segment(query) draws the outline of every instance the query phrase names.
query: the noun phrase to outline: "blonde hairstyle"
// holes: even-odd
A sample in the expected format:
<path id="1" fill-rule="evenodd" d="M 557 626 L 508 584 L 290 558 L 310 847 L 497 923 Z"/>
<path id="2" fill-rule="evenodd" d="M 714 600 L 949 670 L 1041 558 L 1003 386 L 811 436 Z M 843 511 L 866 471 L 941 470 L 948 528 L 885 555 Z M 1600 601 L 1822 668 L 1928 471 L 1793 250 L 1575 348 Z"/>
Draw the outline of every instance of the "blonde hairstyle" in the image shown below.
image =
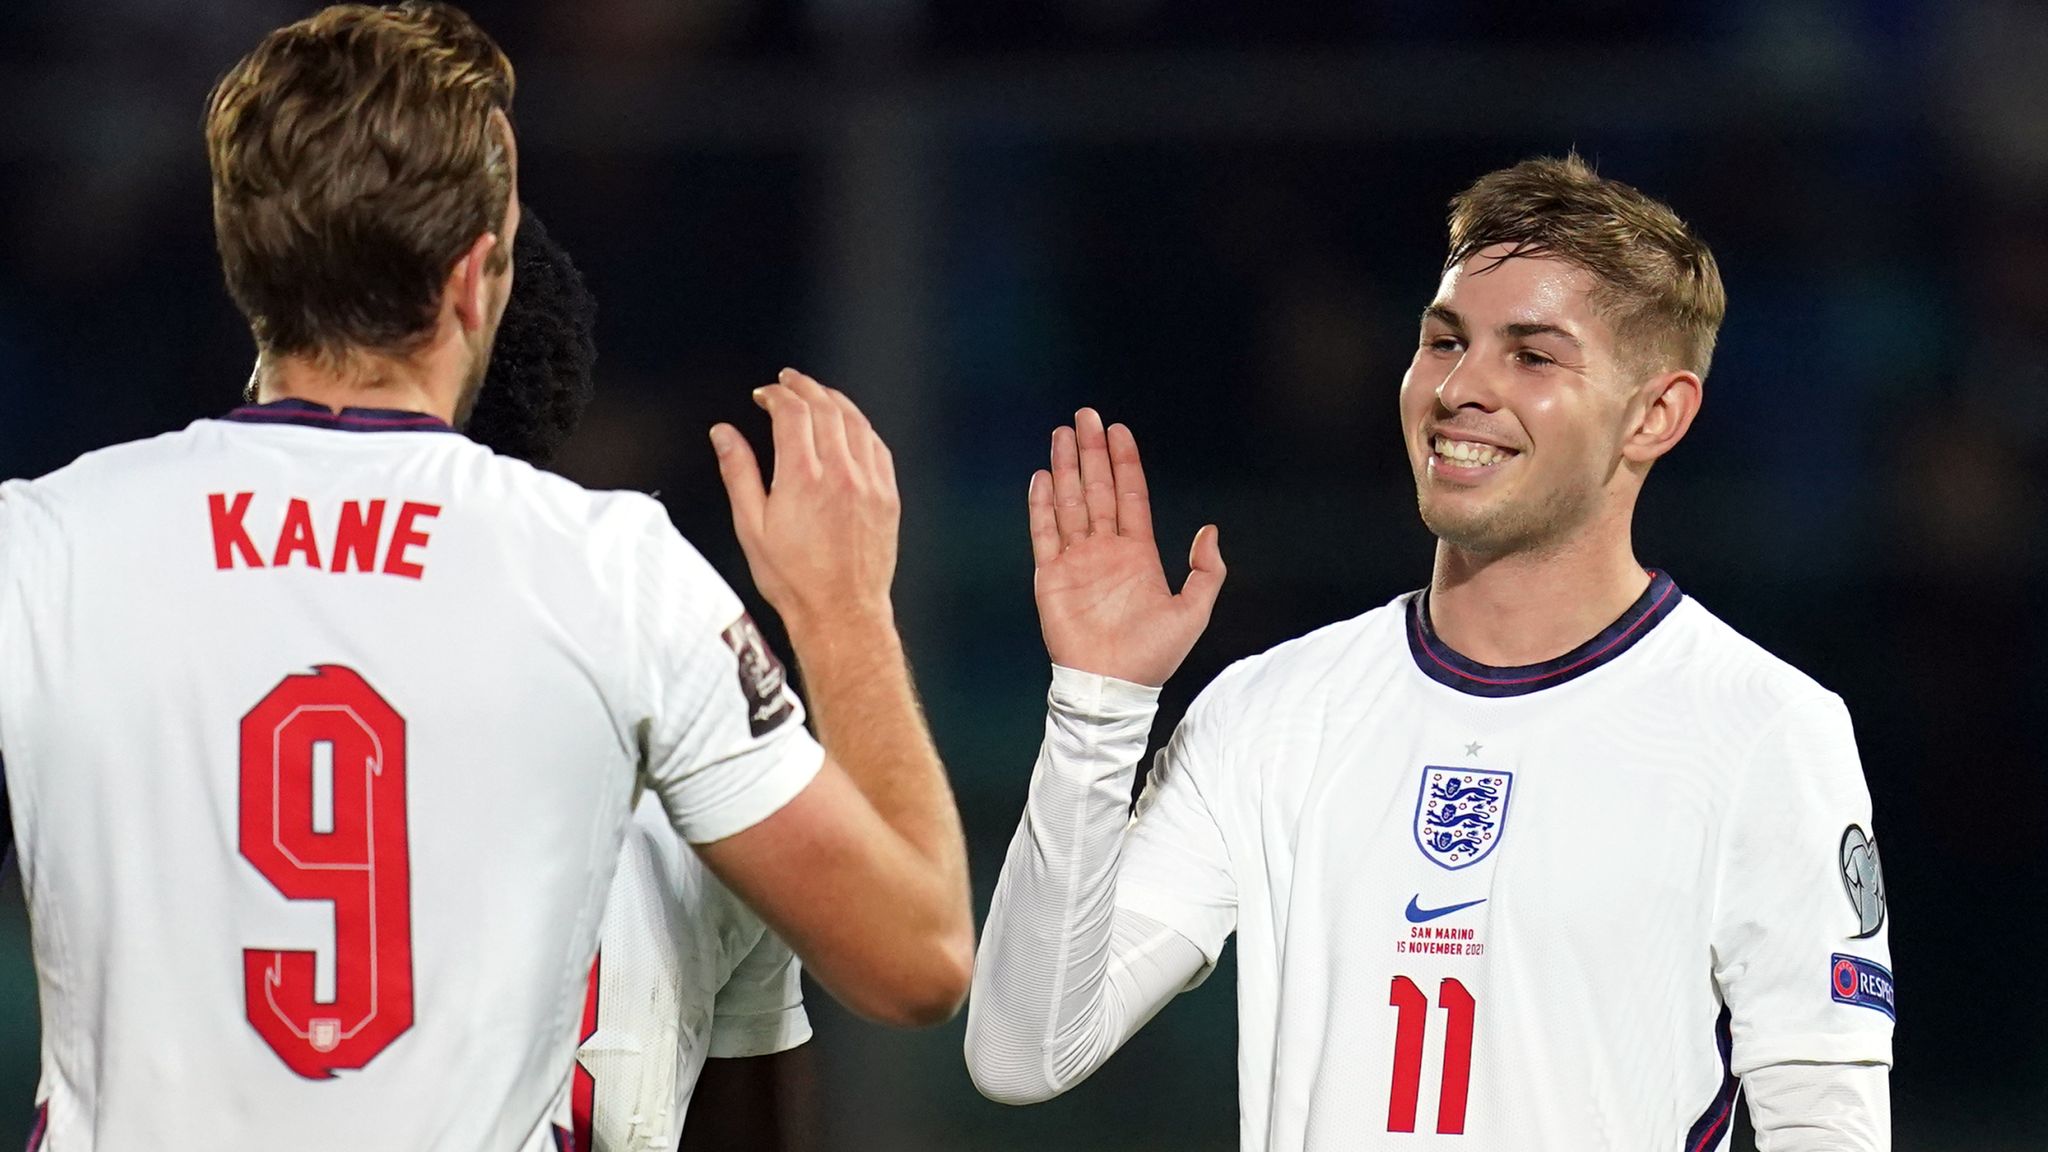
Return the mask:
<path id="1" fill-rule="evenodd" d="M 1573 151 L 1562 158 L 1538 157 L 1485 175 L 1451 201 L 1447 271 L 1491 246 L 1508 245 L 1508 256 L 1551 256 L 1584 269 L 1600 280 L 1592 303 L 1614 326 L 1623 354 L 1646 372 L 1683 367 L 1705 378 L 1726 307 L 1726 295 L 1715 259 L 1709 249 L 1668 206 L 1619 181 L 1601 177 Z"/>
<path id="2" fill-rule="evenodd" d="M 504 53 L 466 14 L 446 4 L 410 2 L 388 6 L 339 4 L 271 33 L 220 80 L 209 97 L 205 124 L 216 236 L 228 288 L 263 351 L 280 354 L 341 354 L 352 348 L 405 350 L 429 333 L 450 268 L 484 232 L 502 234 L 513 181 L 510 141 L 491 114 L 511 110 L 514 70 Z M 491 254 L 490 271 L 502 271 L 510 253 L 503 243 Z"/>

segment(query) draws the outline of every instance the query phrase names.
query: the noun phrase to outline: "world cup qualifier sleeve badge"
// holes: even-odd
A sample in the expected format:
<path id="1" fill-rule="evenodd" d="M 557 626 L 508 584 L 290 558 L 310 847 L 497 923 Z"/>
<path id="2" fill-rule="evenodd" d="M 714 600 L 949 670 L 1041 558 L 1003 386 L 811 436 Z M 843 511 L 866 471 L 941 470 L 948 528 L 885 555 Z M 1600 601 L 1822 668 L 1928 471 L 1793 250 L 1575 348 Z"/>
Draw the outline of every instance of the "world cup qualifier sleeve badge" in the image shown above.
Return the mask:
<path id="1" fill-rule="evenodd" d="M 1424 855 L 1443 868 L 1456 871 L 1477 863 L 1495 850 L 1504 834 L 1512 786 L 1512 772 L 1438 766 L 1426 766 L 1423 772 L 1414 821 L 1415 839 Z"/>
<path id="2" fill-rule="evenodd" d="M 758 740 L 791 716 L 795 708 L 794 701 L 786 691 L 786 671 L 749 615 L 744 614 L 722 633 L 722 638 L 736 658 L 739 686 L 747 705 L 750 734 Z"/>

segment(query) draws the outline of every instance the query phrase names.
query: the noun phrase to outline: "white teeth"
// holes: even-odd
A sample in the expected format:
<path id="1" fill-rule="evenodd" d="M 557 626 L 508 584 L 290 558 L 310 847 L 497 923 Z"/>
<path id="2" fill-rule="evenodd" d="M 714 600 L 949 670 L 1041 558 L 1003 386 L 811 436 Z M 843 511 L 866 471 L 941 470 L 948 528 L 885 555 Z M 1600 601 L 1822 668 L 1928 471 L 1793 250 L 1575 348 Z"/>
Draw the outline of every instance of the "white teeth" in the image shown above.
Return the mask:
<path id="1" fill-rule="evenodd" d="M 1433 449 L 1438 456 L 1446 460 L 1460 465 L 1482 467 L 1494 465 L 1512 456 L 1513 452 L 1483 443 L 1453 439 L 1439 434 L 1433 438 Z"/>

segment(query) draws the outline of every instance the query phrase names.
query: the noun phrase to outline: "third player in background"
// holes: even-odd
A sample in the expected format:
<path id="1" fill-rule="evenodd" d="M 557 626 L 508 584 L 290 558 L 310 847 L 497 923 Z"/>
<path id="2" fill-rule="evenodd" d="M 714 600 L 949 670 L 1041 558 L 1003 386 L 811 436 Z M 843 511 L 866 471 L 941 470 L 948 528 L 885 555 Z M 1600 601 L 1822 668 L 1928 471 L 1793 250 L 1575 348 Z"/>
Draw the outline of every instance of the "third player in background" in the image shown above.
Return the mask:
<path id="1" fill-rule="evenodd" d="M 799 962 L 784 942 L 718 880 L 674 830 L 651 792 L 638 799 L 607 899 L 598 961 L 593 967 L 578 1033 L 578 1060 L 562 1125 L 572 1132 L 579 1152 L 673 1152 L 678 1148 L 744 1147 L 762 1152 L 795 1152 L 813 1124 L 807 1101 L 788 1089 L 805 1074 L 790 1062 L 811 1031 L 802 1000 Z M 539 465 L 548 465 L 575 430 L 595 390 L 595 301 L 570 257 L 529 209 L 523 212 L 513 284 L 468 436 L 495 452 Z M 756 658 L 756 675 L 773 680 L 780 665 Z M 701 1088 L 723 1107 L 692 1110 Z M 779 685 L 765 684 L 756 695 L 779 698 Z M 757 654 L 767 649 L 756 641 L 742 647 Z"/>

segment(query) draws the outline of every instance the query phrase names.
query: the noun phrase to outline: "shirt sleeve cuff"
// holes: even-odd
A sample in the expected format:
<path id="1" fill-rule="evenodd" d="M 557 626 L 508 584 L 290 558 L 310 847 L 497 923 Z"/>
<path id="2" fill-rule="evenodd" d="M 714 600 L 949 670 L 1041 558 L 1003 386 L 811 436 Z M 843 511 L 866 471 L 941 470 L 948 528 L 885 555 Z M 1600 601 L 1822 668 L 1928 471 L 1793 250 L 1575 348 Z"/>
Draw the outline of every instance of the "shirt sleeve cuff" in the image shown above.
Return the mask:
<path id="1" fill-rule="evenodd" d="M 1129 786 L 1126 774 L 1142 759 L 1157 708 L 1158 689 L 1054 665 L 1048 704 L 1046 734 L 1041 759 L 1048 769 L 1060 778 L 1098 781 L 1122 778 L 1126 805 Z"/>
<path id="2" fill-rule="evenodd" d="M 1796 1063 L 1829 1064 L 1876 1064 L 1890 1067 L 1893 1062 L 1892 1039 L 1888 1033 L 1869 1031 L 1858 1033 L 1813 1034 L 1765 1039 L 1747 1038 L 1735 1044 L 1730 1069 L 1739 1077 L 1763 1066 Z"/>
<path id="3" fill-rule="evenodd" d="M 779 1011 L 738 1016 L 722 1015 L 715 1017 L 708 1057 L 713 1058 L 742 1058 L 769 1055 L 798 1047 L 811 1038 L 812 1032 L 804 1006 L 798 1004 Z"/>
<path id="4" fill-rule="evenodd" d="M 758 753 L 745 763 L 720 766 L 725 775 L 745 771 L 753 775 L 746 785 L 708 808 L 692 812 L 678 826 L 678 830 L 688 843 L 703 844 L 727 838 L 764 821 L 800 794 L 822 770 L 825 750 L 806 733 L 799 732 L 779 742 L 771 754 L 774 758 L 765 766 L 758 763 Z"/>
<path id="5" fill-rule="evenodd" d="M 1118 883 L 1115 897 L 1116 907 L 1150 918 L 1178 933 L 1200 950 L 1209 969 L 1217 964 L 1233 927 L 1231 910 L 1224 908 L 1197 910 L 1189 907 L 1185 899 L 1153 886 L 1123 878 Z"/>
<path id="6" fill-rule="evenodd" d="M 1140 714 L 1148 721 L 1156 710 L 1161 689 L 1094 673 L 1085 672 L 1053 664 L 1049 703 L 1053 709 L 1081 719 L 1113 720 L 1134 718 Z"/>

